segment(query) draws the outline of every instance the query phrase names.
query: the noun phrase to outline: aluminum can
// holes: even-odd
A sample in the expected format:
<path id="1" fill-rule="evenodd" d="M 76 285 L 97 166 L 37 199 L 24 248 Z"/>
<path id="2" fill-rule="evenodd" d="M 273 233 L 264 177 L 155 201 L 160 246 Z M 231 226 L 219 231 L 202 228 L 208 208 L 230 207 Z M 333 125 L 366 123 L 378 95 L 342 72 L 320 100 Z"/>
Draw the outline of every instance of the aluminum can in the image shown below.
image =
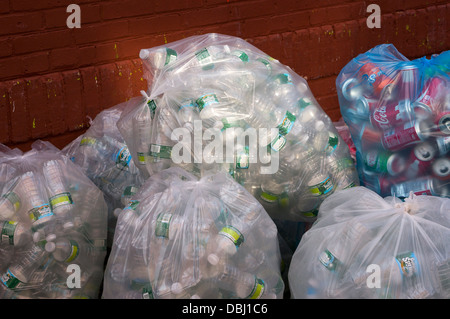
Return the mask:
<path id="1" fill-rule="evenodd" d="M 374 171 L 381 174 L 388 174 L 392 176 L 396 176 L 404 171 L 406 162 L 403 156 L 399 153 L 395 153 L 387 152 L 382 150 L 372 149 L 365 154 L 363 158 L 364 163 L 367 169 Z"/>
<path id="2" fill-rule="evenodd" d="M 442 158 L 436 159 L 432 164 L 432 172 L 435 177 L 442 180 L 447 180 L 445 181 L 450 182 L 450 158 L 448 157 L 444 157 Z"/>
<path id="3" fill-rule="evenodd" d="M 450 135 L 450 111 L 440 112 L 436 117 L 436 123 L 438 127 L 440 133 L 442 133 L 446 135 Z"/>
<path id="4" fill-rule="evenodd" d="M 419 143 L 425 140 L 429 137 L 430 130 L 433 124 L 426 120 L 416 120 L 414 121 L 405 123 L 404 125 L 399 125 L 391 129 L 384 132 L 381 138 L 381 141 L 384 148 L 391 151 L 396 151 L 407 147 L 413 144 Z"/>
<path id="5" fill-rule="evenodd" d="M 424 106 L 434 111 L 435 111 L 438 103 L 440 91 L 445 88 L 444 80 L 439 77 L 433 77 L 428 81 L 419 97 L 413 104 L 416 105 Z"/>
<path id="6" fill-rule="evenodd" d="M 403 100 L 398 102 L 398 104 L 394 103 L 390 103 L 380 107 L 374 110 L 370 117 L 371 123 L 375 128 L 382 130 L 386 130 L 399 125 L 406 123 L 406 122 L 415 120 L 416 118 L 421 119 L 427 118 L 431 116 L 432 112 L 430 108 L 426 105 L 422 104 L 411 105 L 410 100 Z"/>
<path id="7" fill-rule="evenodd" d="M 407 165 L 406 174 L 408 178 L 414 178 L 422 176 L 426 174 L 430 171 L 432 162 L 436 155 L 436 149 L 431 142 L 424 142 L 419 144 L 418 144 L 412 149 L 410 154 L 408 163 Z"/>
<path id="8" fill-rule="evenodd" d="M 414 195 L 422 195 L 441 196 L 446 197 L 450 196 L 450 190 L 448 185 L 443 184 L 443 182 L 431 176 L 425 176 L 417 179 L 411 180 L 396 184 L 391 187 L 391 195 L 396 197 L 403 198 L 409 197 L 411 191 Z"/>

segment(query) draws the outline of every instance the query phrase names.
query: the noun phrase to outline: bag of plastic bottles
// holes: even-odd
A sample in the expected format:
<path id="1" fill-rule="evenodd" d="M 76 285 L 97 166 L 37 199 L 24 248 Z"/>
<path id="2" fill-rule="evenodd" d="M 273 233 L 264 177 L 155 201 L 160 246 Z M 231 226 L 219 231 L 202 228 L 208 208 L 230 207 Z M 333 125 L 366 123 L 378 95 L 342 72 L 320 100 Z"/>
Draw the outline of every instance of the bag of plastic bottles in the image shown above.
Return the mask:
<path id="1" fill-rule="evenodd" d="M 143 183 L 146 177 L 135 165 L 131 158 L 130 151 L 118 129 L 116 124 L 122 113 L 138 99 L 134 98 L 102 111 L 91 121 L 89 129 L 69 144 L 63 149 L 63 153 L 71 159 L 104 194 L 108 207 L 108 247 L 110 247 L 114 233 L 117 217 L 114 212 L 117 208 L 120 210 L 127 205 L 129 199 Z"/>
<path id="2" fill-rule="evenodd" d="M 143 92 L 144 98 L 131 109 L 122 115 L 117 125 L 132 153 L 136 165 L 151 175 L 172 166 L 178 166 L 198 176 L 219 171 L 227 171 L 254 196 L 259 200 L 271 217 L 296 221 L 314 220 L 320 202 L 336 190 L 360 184 L 349 153 L 348 146 L 343 142 L 330 119 L 318 104 L 310 90 L 306 81 L 291 69 L 240 38 L 218 34 L 206 34 L 191 37 L 140 51 L 145 76 L 148 81 L 148 92 Z"/>
<path id="3" fill-rule="evenodd" d="M 109 299 L 186 299 L 206 298 L 210 299 L 251 298 L 282 298 L 284 290 L 284 283 L 280 274 L 280 253 L 277 237 L 277 229 L 274 223 L 257 200 L 250 195 L 245 189 L 224 172 L 206 176 L 200 179 L 178 167 L 173 167 L 152 175 L 132 198 L 129 205 L 119 214 L 114 241 L 105 272 L 102 298 Z"/>
<path id="4" fill-rule="evenodd" d="M 450 198 L 450 50 L 429 58 L 424 57 L 410 61 L 396 50 L 393 45 L 383 44 L 357 56 L 342 69 L 336 81 L 338 95 L 342 115 L 349 128 L 356 150 L 357 167 L 361 184 L 384 196 L 408 197 L 411 190 L 416 194 L 426 194 Z"/>
<path id="5" fill-rule="evenodd" d="M 367 188 L 361 186 L 335 193 L 322 203 L 317 219 L 310 230 L 306 232 L 292 258 L 289 273 L 290 290 L 293 298 L 391 298 L 396 299 L 417 298 L 450 299 L 450 293 L 450 199 L 434 196 L 412 194 L 403 201 L 395 197 L 389 196 L 384 198 Z"/>
<path id="6" fill-rule="evenodd" d="M 37 141 L 32 144 L 32 149 L 24 153 L 18 150 L 13 150 L 3 153 L 0 162 L 0 225 L 1 229 L 0 248 L 0 299 L 33 298 L 98 298 L 102 282 L 104 260 L 106 255 L 107 207 L 101 191 L 65 156 L 55 147 L 47 142 Z"/>

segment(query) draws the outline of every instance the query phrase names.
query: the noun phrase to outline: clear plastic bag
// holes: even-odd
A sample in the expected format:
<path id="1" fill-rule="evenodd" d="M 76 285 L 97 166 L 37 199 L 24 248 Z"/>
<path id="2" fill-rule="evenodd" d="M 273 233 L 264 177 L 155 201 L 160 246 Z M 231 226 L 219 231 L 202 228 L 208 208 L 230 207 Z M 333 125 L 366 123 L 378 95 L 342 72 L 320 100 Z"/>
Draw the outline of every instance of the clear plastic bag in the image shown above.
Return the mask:
<path id="1" fill-rule="evenodd" d="M 122 113 L 132 106 L 140 98 L 134 98 L 102 111 L 91 121 L 89 129 L 69 144 L 63 149 L 63 153 L 69 157 L 86 175 L 104 193 L 108 208 L 108 246 L 110 247 L 114 233 L 117 217 L 113 212 L 117 209 L 121 209 L 127 205 L 129 199 L 145 181 L 146 176 L 137 168 L 132 159 L 129 147 L 125 142 L 117 127 L 117 123 Z"/>
<path id="2" fill-rule="evenodd" d="M 141 50 L 140 55 L 144 65 L 144 75 L 148 82 L 148 89 L 141 101 L 135 103 L 135 107 L 122 115 L 117 125 L 132 153 L 136 166 L 150 175 L 172 166 L 178 166 L 198 176 L 225 170 L 263 204 L 266 210 L 272 217 L 297 221 L 314 219 L 321 201 L 336 190 L 360 184 L 350 156 L 348 146 L 343 142 L 330 119 L 316 101 L 305 80 L 291 69 L 240 38 L 213 33 L 191 37 L 156 47 Z"/>
<path id="3" fill-rule="evenodd" d="M 450 75 L 448 65 L 450 65 L 450 51 L 434 55 L 429 59 L 424 57 L 410 61 L 396 50 L 393 45 L 384 44 L 377 46 L 349 62 L 341 71 L 336 81 L 337 89 L 342 115 L 349 128 L 356 150 L 357 167 L 361 184 L 384 196 L 408 197 L 411 190 L 416 194 L 426 194 L 450 198 Z"/>
<path id="4" fill-rule="evenodd" d="M 391 298 L 395 299 L 418 298 L 437 298 L 448 299 L 450 295 L 450 227 L 450 199 L 425 195 L 417 196 L 412 194 L 403 201 L 395 197 L 382 197 L 364 186 L 336 192 L 322 203 L 317 219 L 310 230 L 306 232 L 292 258 L 289 271 L 289 281 L 292 298 Z"/>
<path id="5" fill-rule="evenodd" d="M 0 216 L 1 221 L 0 260 L 1 281 L 0 286 L 0 299 L 27 298 L 98 298 L 103 274 L 103 266 L 106 255 L 107 223 L 107 207 L 101 191 L 72 162 L 50 143 L 36 140 L 32 145 L 32 149 L 24 153 L 14 150 L 5 153 L 0 164 L 1 183 Z M 78 267 L 74 277 L 68 278 L 74 272 L 74 265 Z"/>
<path id="6" fill-rule="evenodd" d="M 102 297 L 106 299 L 172 299 L 177 298 L 188 299 L 205 298 L 210 299 L 225 298 L 282 298 L 284 291 L 284 284 L 280 272 L 280 253 L 277 236 L 277 228 L 258 201 L 224 172 L 204 177 L 200 179 L 178 167 L 173 167 L 152 175 L 132 198 L 129 205 L 120 212 L 111 253 L 106 267 Z"/>

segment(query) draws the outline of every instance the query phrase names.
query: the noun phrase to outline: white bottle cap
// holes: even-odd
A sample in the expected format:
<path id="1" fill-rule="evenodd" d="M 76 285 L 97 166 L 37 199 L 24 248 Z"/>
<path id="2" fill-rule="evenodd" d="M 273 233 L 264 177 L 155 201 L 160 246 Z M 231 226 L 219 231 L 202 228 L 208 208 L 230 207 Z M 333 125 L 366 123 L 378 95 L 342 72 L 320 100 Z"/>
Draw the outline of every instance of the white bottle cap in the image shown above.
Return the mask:
<path id="1" fill-rule="evenodd" d="M 33 235 L 33 242 L 38 243 L 41 237 L 41 236 L 39 232 L 34 232 Z"/>
<path id="2" fill-rule="evenodd" d="M 216 254 L 209 254 L 207 258 L 208 262 L 213 265 L 217 265 L 220 259 Z"/>
<path id="3" fill-rule="evenodd" d="M 45 250 L 48 252 L 53 252 L 55 250 L 56 246 L 57 245 L 53 242 L 47 242 L 45 245 Z"/>
<path id="4" fill-rule="evenodd" d="M 179 293 L 180 295 L 183 291 L 183 288 L 181 284 L 182 283 L 176 282 L 172 284 L 171 288 L 171 292 L 178 295 Z"/>
<path id="5" fill-rule="evenodd" d="M 149 56 L 149 51 L 146 49 L 141 49 L 139 55 L 140 59 L 142 59 L 143 60 L 148 58 Z"/>
<path id="6" fill-rule="evenodd" d="M 56 239 L 56 235 L 54 234 L 50 234 L 46 237 L 46 241 L 49 242 L 51 242 L 55 240 Z"/>

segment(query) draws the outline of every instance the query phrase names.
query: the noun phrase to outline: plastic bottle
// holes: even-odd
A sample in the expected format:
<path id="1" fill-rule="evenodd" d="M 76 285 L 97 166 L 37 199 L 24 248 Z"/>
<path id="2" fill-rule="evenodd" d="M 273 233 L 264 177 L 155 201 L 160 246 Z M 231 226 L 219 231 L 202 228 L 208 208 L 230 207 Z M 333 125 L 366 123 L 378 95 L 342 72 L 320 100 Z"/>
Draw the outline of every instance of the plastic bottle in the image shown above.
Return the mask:
<path id="1" fill-rule="evenodd" d="M 0 246 L 6 246 L 10 245 L 16 247 L 21 247 L 27 244 L 32 242 L 31 229 L 27 227 L 21 223 L 14 221 L 8 220 L 0 221 L 0 226 L 1 224 L 0 231 L 1 235 L 0 240 Z"/>
<path id="2" fill-rule="evenodd" d="M 217 279 L 216 283 L 218 287 L 227 291 L 230 297 L 235 297 L 243 299 L 259 299 L 265 297 L 266 289 L 266 285 L 264 281 L 253 274 L 240 270 L 230 265 L 225 265 L 217 272 Z"/>
<path id="3" fill-rule="evenodd" d="M 18 289 L 24 287 L 34 279 L 39 278 L 38 276 L 34 276 L 36 272 L 42 272 L 49 267 L 51 263 L 48 263 L 48 253 L 38 245 L 32 245 L 30 249 L 16 255 L 9 266 L 6 272 L 2 275 L 1 280 L 6 287 L 10 289 Z M 43 276 L 39 277 L 43 280 Z"/>
<path id="4" fill-rule="evenodd" d="M 94 259 L 96 264 L 99 260 L 92 248 L 92 245 L 80 237 L 75 239 L 71 239 L 70 237 L 59 237 L 53 242 L 47 242 L 45 245 L 45 250 L 49 253 L 51 253 L 53 257 L 56 261 L 66 263 L 68 264 L 73 263 L 77 263 L 81 268 L 86 267 L 93 262 Z"/>
<path id="5" fill-rule="evenodd" d="M 55 217 L 49 205 L 46 193 L 42 186 L 44 183 L 42 182 L 40 177 L 31 171 L 28 171 L 21 176 L 20 189 L 21 194 L 27 195 L 23 197 L 27 202 L 29 209 L 27 213 L 32 222 L 32 230 L 35 231 L 40 230 L 46 232 L 51 231 L 49 228 L 53 222 Z"/>
<path id="6" fill-rule="evenodd" d="M 68 223 L 73 223 L 72 209 L 73 207 L 73 201 L 64 177 L 61 166 L 59 162 L 55 160 L 50 160 L 45 163 L 43 168 L 44 176 L 46 180 L 50 196 L 49 200 L 52 210 L 55 215 L 63 224 L 63 226 Z"/>
<path id="7" fill-rule="evenodd" d="M 7 187 L 8 191 L 0 197 L 0 218 L 7 219 L 13 217 L 19 210 L 21 206 L 21 198 L 14 190 L 21 178 L 16 177 L 12 182 L 10 187 Z"/>

